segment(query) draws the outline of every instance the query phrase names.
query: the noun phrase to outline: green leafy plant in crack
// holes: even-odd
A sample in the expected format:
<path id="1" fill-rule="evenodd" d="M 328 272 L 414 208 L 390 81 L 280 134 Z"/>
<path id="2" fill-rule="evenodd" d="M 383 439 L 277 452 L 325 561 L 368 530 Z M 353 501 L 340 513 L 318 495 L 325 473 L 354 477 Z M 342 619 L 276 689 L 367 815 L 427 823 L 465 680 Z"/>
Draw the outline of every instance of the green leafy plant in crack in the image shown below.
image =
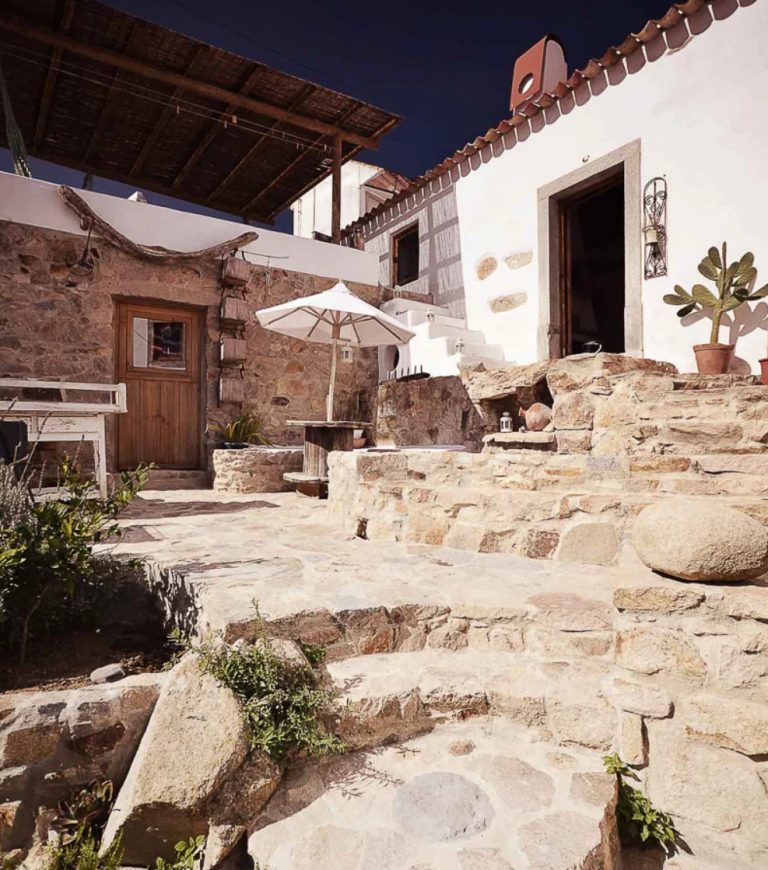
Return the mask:
<path id="1" fill-rule="evenodd" d="M 196 837 L 191 837 L 188 841 L 183 840 L 175 844 L 174 848 L 176 855 L 174 862 L 168 862 L 161 858 L 157 859 L 153 870 L 197 870 L 202 866 L 206 840 L 205 836 L 201 835 Z"/>
<path id="2" fill-rule="evenodd" d="M 707 255 L 699 264 L 698 270 L 704 277 L 714 282 L 717 293 L 713 293 L 702 284 L 694 284 L 690 293 L 677 284 L 674 288 L 675 293 L 664 295 L 663 301 L 678 308 L 677 315 L 681 318 L 696 311 L 712 310 L 712 326 L 710 343 L 714 344 L 718 343 L 722 317 L 725 312 L 734 310 L 747 301 L 759 300 L 768 296 L 768 284 L 756 290 L 752 289 L 757 279 L 757 271 L 754 265 L 754 255 L 750 252 L 745 253 L 740 259 L 727 265 L 727 246 L 724 241 L 720 251 L 714 246 L 710 248 Z"/>
<path id="3" fill-rule="evenodd" d="M 327 655 L 327 651 L 325 646 L 302 642 L 300 640 L 299 645 L 310 665 L 314 668 L 318 667 L 324 663 Z"/>
<path id="4" fill-rule="evenodd" d="M 647 796 L 640 790 L 628 784 L 626 780 L 640 781 L 636 773 L 615 754 L 602 757 L 606 772 L 616 775 L 618 784 L 618 797 L 616 813 L 620 838 L 623 842 L 638 844 L 643 847 L 661 847 L 668 855 L 675 854 L 684 844 L 672 818 L 669 814 L 655 808 Z"/>
<path id="5" fill-rule="evenodd" d="M 120 837 L 99 857 L 99 850 L 103 831 L 114 801 L 114 789 L 111 780 L 95 780 L 76 790 L 66 799 L 59 802 L 51 827 L 58 837 L 57 842 L 48 847 L 48 861 L 46 870 L 115 870 L 121 866 L 124 852 Z"/>
<path id="6" fill-rule="evenodd" d="M 243 717 L 249 729 L 252 749 L 266 752 L 279 763 L 285 763 L 297 755 L 320 756 L 344 751 L 344 743 L 322 723 L 333 718 L 335 711 L 335 700 L 332 692 L 319 686 L 316 675 L 310 667 L 291 664 L 275 653 L 261 621 L 256 643 L 230 647 L 218 637 L 195 648 L 203 671 L 210 674 L 234 693 L 242 705 Z"/>

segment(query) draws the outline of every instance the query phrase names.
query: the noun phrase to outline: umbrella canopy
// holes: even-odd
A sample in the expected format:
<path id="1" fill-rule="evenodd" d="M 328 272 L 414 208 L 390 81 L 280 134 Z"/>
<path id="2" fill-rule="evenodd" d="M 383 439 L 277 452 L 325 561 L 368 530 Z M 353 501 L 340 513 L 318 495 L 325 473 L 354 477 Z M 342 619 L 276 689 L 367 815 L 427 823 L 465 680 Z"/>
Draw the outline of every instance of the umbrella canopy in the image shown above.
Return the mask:
<path id="1" fill-rule="evenodd" d="M 342 281 L 328 290 L 257 311 L 255 316 L 263 327 L 297 339 L 332 345 L 331 377 L 327 402 L 328 421 L 333 420 L 333 400 L 338 343 L 364 347 L 406 343 L 416 334 L 397 320 L 365 302 L 350 291 Z"/>
<path id="2" fill-rule="evenodd" d="M 256 315 L 262 327 L 296 338 L 314 342 L 331 344 L 335 340 L 348 344 L 364 347 L 407 343 L 415 334 L 394 318 L 367 303 L 352 293 L 343 283 L 339 282 L 328 290 L 257 311 Z"/>

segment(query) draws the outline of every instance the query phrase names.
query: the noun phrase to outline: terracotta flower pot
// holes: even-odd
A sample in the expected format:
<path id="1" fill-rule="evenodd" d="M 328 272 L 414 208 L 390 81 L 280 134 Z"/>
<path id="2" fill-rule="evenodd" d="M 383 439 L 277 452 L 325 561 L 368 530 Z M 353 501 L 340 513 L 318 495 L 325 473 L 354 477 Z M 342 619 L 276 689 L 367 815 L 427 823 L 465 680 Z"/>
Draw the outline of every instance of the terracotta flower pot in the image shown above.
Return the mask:
<path id="1" fill-rule="evenodd" d="M 708 344 L 694 345 L 694 351 L 699 373 L 706 374 L 723 374 L 729 371 L 735 345 L 729 344 L 712 343 Z"/>
<path id="2" fill-rule="evenodd" d="M 763 359 L 759 360 L 761 368 L 761 380 L 762 384 L 768 386 L 768 357 Z"/>

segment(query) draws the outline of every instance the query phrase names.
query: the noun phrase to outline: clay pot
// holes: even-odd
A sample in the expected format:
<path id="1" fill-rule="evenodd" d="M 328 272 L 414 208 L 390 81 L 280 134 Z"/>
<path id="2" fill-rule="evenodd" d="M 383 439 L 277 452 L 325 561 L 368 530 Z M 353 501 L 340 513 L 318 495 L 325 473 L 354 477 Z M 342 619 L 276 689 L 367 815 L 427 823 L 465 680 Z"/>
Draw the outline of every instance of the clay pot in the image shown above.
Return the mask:
<path id="1" fill-rule="evenodd" d="M 541 403 L 533 403 L 525 412 L 525 423 L 527 431 L 543 431 L 548 426 L 552 419 L 552 412 L 549 407 Z"/>
<path id="2" fill-rule="evenodd" d="M 762 384 L 768 386 L 768 358 L 764 358 L 759 361 L 761 368 L 761 380 Z"/>
<path id="3" fill-rule="evenodd" d="M 709 344 L 694 345 L 694 349 L 698 370 L 702 374 L 723 374 L 729 371 L 734 349 L 734 345 L 728 344 L 713 343 Z"/>

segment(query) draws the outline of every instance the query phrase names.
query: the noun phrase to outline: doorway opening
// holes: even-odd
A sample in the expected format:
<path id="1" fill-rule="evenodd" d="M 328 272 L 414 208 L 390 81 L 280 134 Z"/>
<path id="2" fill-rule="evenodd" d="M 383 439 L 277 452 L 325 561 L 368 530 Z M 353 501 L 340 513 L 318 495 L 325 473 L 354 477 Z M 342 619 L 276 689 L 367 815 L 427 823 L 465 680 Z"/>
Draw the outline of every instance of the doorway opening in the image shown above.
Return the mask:
<path id="1" fill-rule="evenodd" d="M 622 354 L 626 351 L 625 330 L 625 196 L 623 166 L 619 165 L 616 172 L 590 186 L 559 200 L 560 304 L 562 355 L 602 351 Z"/>

